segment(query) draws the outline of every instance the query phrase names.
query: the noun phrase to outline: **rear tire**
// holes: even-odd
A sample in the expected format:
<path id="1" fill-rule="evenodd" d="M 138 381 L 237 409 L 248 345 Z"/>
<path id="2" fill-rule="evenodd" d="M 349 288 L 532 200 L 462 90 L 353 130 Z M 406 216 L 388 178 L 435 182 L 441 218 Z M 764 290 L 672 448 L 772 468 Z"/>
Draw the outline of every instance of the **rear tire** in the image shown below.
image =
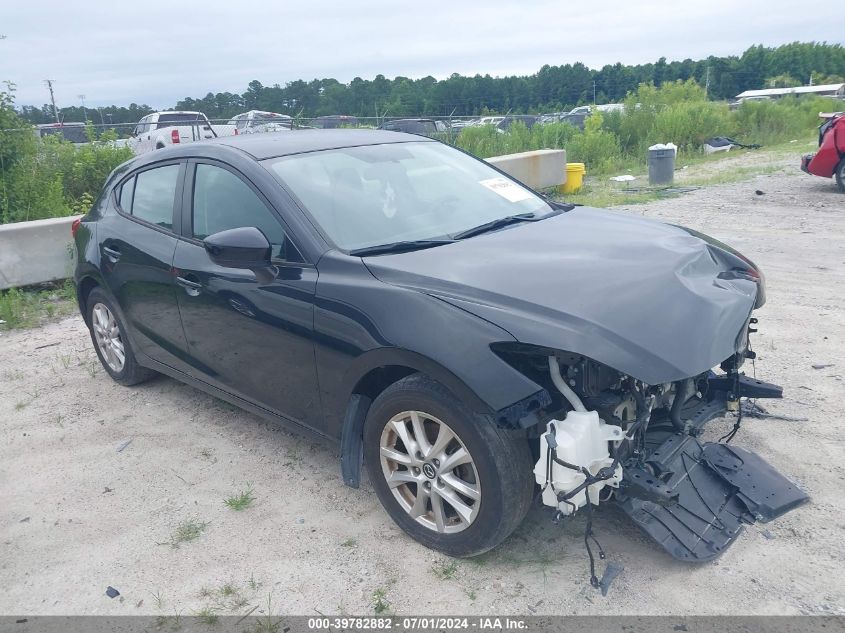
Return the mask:
<path id="1" fill-rule="evenodd" d="M 153 370 L 139 365 L 126 333 L 126 327 L 113 301 L 102 288 L 97 287 L 90 292 L 86 301 L 86 312 L 91 338 L 98 357 L 103 367 L 113 380 L 124 386 L 134 385 L 148 380 L 158 374 Z"/>
<path id="2" fill-rule="evenodd" d="M 379 500 L 396 523 L 415 540 L 426 546 L 456 557 L 469 557 L 488 551 L 508 537 L 524 518 L 531 504 L 534 484 L 530 451 L 527 440 L 513 435 L 498 427 L 490 417 L 475 414 L 440 384 L 421 374 L 414 374 L 394 383 L 378 396 L 370 408 L 364 427 L 364 458 L 369 475 Z"/>
<path id="3" fill-rule="evenodd" d="M 835 172 L 835 176 L 836 182 L 841 192 L 845 194 L 845 158 L 843 158 L 836 167 Z"/>

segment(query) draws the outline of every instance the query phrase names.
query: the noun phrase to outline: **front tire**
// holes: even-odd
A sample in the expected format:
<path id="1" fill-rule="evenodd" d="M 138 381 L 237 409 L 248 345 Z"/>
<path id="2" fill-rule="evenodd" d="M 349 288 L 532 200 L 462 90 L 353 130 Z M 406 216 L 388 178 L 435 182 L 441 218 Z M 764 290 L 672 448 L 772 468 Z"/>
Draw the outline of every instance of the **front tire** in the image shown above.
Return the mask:
<path id="1" fill-rule="evenodd" d="M 841 192 L 845 194 L 845 158 L 843 158 L 836 167 L 835 172 L 835 176 L 836 182 Z"/>
<path id="2" fill-rule="evenodd" d="M 126 332 L 126 328 L 113 301 L 100 287 L 93 289 L 87 298 L 86 305 L 90 334 L 98 357 L 105 371 L 118 383 L 128 387 L 148 380 L 156 375 L 155 371 L 138 364 Z"/>
<path id="3" fill-rule="evenodd" d="M 534 484 L 530 451 L 527 440 L 516 437 L 496 426 L 491 418 L 473 413 L 443 386 L 420 374 L 414 374 L 394 383 L 378 396 L 369 410 L 364 429 L 364 456 L 369 475 L 380 501 L 395 522 L 414 539 L 426 546 L 456 557 L 468 557 L 490 550 L 512 533 L 524 518 L 531 504 Z"/>

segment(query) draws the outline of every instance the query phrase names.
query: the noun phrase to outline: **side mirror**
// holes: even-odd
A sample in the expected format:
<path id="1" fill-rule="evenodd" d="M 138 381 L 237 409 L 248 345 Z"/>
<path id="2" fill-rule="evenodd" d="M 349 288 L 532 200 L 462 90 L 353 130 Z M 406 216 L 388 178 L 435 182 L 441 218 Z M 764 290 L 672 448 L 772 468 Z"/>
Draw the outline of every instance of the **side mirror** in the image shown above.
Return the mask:
<path id="1" fill-rule="evenodd" d="M 271 246 L 265 235 L 256 227 L 243 227 L 222 231 L 211 235 L 204 239 L 203 244 L 213 262 L 223 267 L 245 269 L 259 269 L 271 266 Z"/>

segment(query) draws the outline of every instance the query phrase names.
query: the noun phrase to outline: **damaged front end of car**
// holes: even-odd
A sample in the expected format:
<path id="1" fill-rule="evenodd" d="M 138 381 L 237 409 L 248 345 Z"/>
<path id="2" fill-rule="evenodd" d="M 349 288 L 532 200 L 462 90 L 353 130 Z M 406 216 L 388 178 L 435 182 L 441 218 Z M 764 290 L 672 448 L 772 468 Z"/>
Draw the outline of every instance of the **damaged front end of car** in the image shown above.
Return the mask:
<path id="1" fill-rule="evenodd" d="M 565 352 L 514 345 L 499 348 L 498 353 L 548 387 L 553 401 L 551 419 L 534 418 L 537 424 L 529 429 L 539 442 L 539 452 L 534 471 L 544 505 L 554 508 L 557 520 L 581 511 L 588 515 L 585 540 L 590 558 L 592 584 L 598 586 L 590 543 L 595 541 L 592 531 L 592 508 L 602 503 L 615 503 L 644 531 L 676 559 L 699 563 L 719 557 L 737 538 L 745 525 L 770 521 L 809 500 L 806 494 L 754 453 L 729 445 L 742 421 L 742 399 L 782 398 L 781 387 L 746 376 L 741 368 L 746 358 L 755 358 L 747 339 L 758 320 L 751 318 L 738 340 L 741 349 L 714 369 L 682 380 L 650 385 L 583 356 Z M 707 422 L 732 412 L 736 417 L 733 429 L 715 443 L 700 439 Z"/>

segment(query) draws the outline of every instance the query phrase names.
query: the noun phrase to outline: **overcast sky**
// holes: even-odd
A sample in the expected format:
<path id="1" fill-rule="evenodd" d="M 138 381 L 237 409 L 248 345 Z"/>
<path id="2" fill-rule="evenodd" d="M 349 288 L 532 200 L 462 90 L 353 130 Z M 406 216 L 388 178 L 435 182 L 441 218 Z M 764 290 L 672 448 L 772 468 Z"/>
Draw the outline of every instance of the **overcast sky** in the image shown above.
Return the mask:
<path id="1" fill-rule="evenodd" d="M 427 1 L 412 8 L 408 2 L 302 2 L 147 0 L 130 2 L 96 0 L 82 3 L 59 0 L 16 2 L 1 0 L 0 31 L 0 80 L 12 80 L 17 86 L 17 105 L 40 105 L 50 100 L 43 79 L 53 78 L 58 106 L 78 105 L 82 93 L 88 106 L 143 103 L 156 107 L 170 106 L 185 96 L 202 97 L 208 92 L 242 92 L 253 78 L 268 86 L 293 80 L 332 77 L 347 82 L 357 76 L 370 79 L 376 75 L 443 78 L 451 74 L 531 74 L 545 64 L 554 65 L 581 61 L 593 68 L 619 61 L 629 64 L 651 62 L 664 55 L 668 60 L 735 54 L 758 42 L 770 46 L 795 41 L 845 42 L 845 20 L 830 1 L 760 0 L 604 0 L 597 2 L 531 0 L 491 0 L 484 3 Z"/>

